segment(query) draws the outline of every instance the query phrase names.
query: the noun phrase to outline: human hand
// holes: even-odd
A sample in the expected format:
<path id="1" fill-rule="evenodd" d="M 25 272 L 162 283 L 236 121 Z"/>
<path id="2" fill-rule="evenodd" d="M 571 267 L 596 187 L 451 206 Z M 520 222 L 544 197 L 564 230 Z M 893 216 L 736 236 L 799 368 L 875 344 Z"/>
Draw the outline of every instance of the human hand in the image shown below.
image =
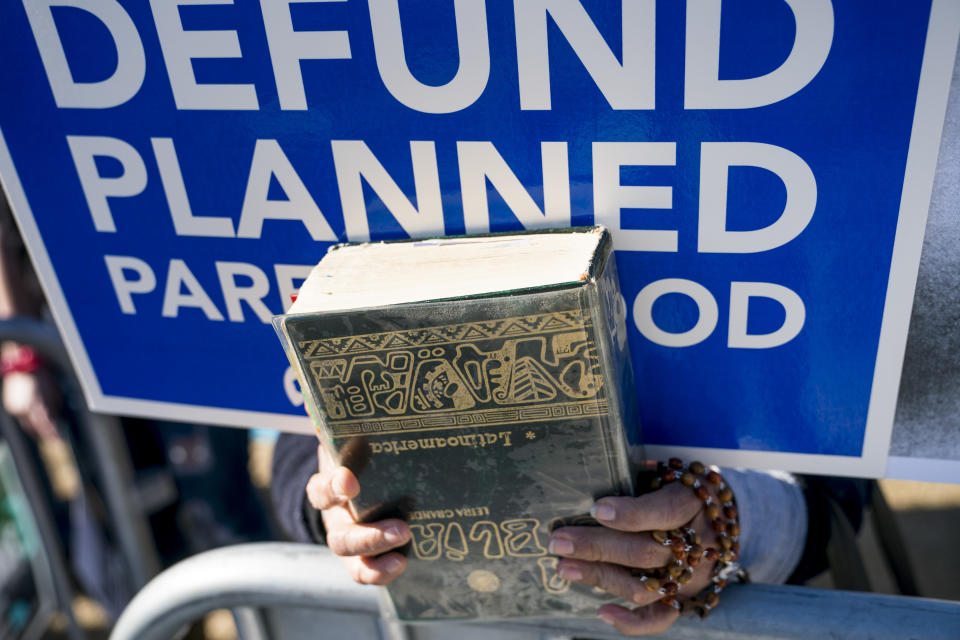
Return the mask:
<path id="1" fill-rule="evenodd" d="M 716 537 L 701 501 L 691 490 L 678 482 L 639 497 L 608 497 L 597 500 L 591 513 L 603 527 L 561 527 L 551 534 L 549 552 L 561 557 L 557 567 L 558 574 L 564 579 L 596 587 L 637 605 L 632 609 L 613 604 L 603 605 L 598 611 L 598 617 L 627 635 L 640 635 L 660 633 L 670 627 L 679 615 L 677 609 L 657 603 L 663 596 L 630 570 L 635 569 L 656 569 L 675 559 L 671 548 L 654 541 L 651 531 L 667 531 L 688 526 L 702 536 L 703 546 L 716 546 Z M 689 581 L 679 587 L 678 597 L 688 597 L 696 594 L 711 583 L 715 561 L 704 558 L 695 568 Z"/>
<path id="2" fill-rule="evenodd" d="M 402 573 L 406 567 L 406 558 L 400 553 L 390 551 L 407 543 L 410 538 L 410 530 L 406 523 L 398 519 L 389 519 L 371 523 L 357 523 L 348 502 L 358 495 L 360 487 L 355 475 L 347 468 L 337 465 L 323 446 L 318 447 L 319 472 L 310 478 L 306 490 L 309 503 L 321 512 L 326 531 L 327 545 L 345 564 L 351 577 L 358 583 L 365 584 L 386 585 Z"/>

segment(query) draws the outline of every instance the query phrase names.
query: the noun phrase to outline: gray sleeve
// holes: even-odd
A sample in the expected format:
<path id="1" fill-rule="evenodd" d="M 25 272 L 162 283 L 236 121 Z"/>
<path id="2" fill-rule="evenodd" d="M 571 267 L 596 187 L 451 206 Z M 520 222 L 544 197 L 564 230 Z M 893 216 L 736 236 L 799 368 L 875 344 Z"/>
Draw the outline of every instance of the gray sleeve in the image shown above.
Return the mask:
<path id="1" fill-rule="evenodd" d="M 740 548 L 740 564 L 748 570 L 752 581 L 761 583 L 778 584 L 784 583 L 791 574 L 801 558 L 807 537 L 808 516 L 803 491 L 793 476 L 785 472 L 732 469 L 722 469 L 722 474 L 735 495 L 741 525 Z"/>

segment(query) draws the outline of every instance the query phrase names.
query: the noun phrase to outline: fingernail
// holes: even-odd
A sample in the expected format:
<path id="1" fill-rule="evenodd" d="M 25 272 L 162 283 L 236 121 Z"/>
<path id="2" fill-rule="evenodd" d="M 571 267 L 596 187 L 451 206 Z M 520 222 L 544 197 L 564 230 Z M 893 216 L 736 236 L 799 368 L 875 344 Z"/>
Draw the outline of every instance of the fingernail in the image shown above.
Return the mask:
<path id="1" fill-rule="evenodd" d="M 610 505 L 602 503 L 596 503 L 591 509 L 591 516 L 600 521 L 611 521 L 615 519 L 616 515 L 615 509 Z"/>
<path id="2" fill-rule="evenodd" d="M 573 581 L 579 581 L 583 579 L 583 574 L 579 569 L 572 567 L 562 567 L 559 571 L 560 577 L 566 580 Z"/>
<path id="3" fill-rule="evenodd" d="M 615 618 L 605 611 L 600 611 L 597 615 L 598 618 L 604 622 L 610 625 L 614 625 L 615 621 Z"/>
<path id="4" fill-rule="evenodd" d="M 403 538 L 397 526 L 392 526 L 383 531 L 385 540 L 389 543 L 394 544 L 400 543 L 403 539 Z"/>
<path id="5" fill-rule="evenodd" d="M 573 553 L 574 549 L 572 541 L 564 538 L 552 538 L 549 543 L 549 547 L 548 548 L 550 553 L 556 555 L 568 555 Z"/>
<path id="6" fill-rule="evenodd" d="M 384 570 L 388 573 L 393 574 L 400 570 L 402 564 L 402 560 L 396 557 L 390 557 L 384 564 Z"/>

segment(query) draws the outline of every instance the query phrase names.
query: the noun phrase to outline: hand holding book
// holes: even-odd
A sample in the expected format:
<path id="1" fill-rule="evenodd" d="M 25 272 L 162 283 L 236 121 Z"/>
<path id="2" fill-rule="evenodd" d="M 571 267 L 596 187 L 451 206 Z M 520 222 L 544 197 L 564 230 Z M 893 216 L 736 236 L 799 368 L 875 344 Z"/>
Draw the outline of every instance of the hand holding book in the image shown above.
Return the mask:
<path id="1" fill-rule="evenodd" d="M 386 585 L 398 616 L 403 620 L 488 619 L 537 615 L 581 615 L 593 613 L 627 634 L 651 633 L 671 626 L 679 608 L 700 614 L 711 609 L 727 579 L 738 533 L 728 533 L 723 550 L 717 550 L 712 528 L 733 525 L 710 511 L 736 509 L 725 492 L 719 473 L 704 474 L 703 465 L 659 470 L 666 483 L 679 478 L 685 486 L 667 487 L 635 499 L 633 495 L 635 474 L 627 448 L 639 442 L 624 317 L 609 234 L 601 228 L 580 229 L 341 246 L 329 252 L 304 283 L 290 312 L 274 320 L 322 442 L 320 470 L 306 487 L 310 504 L 321 511 L 328 543 L 358 583 Z M 631 609 L 612 603 L 620 598 L 638 608 Z M 693 597 L 707 583 L 713 591 Z"/>
<path id="2" fill-rule="evenodd" d="M 651 534 L 686 527 L 702 533 L 704 547 L 717 547 L 717 537 L 701 501 L 686 487 L 678 483 L 638 497 L 611 497 L 598 500 L 591 512 L 602 527 L 565 527 L 552 532 L 549 548 L 551 553 L 562 556 L 556 571 L 563 579 L 599 588 L 638 606 L 634 609 L 615 604 L 606 604 L 599 608 L 598 617 L 627 635 L 642 635 L 659 633 L 670 627 L 680 614 L 678 610 L 658 603 L 665 595 L 640 577 L 644 571 L 666 566 L 675 559 L 671 548 L 657 542 Z M 716 562 L 705 559 L 696 566 L 688 580 L 680 586 L 677 596 L 683 600 L 695 595 L 711 584 Z"/>
<path id="3" fill-rule="evenodd" d="M 639 606 L 632 609 L 617 604 L 605 604 L 598 609 L 598 617 L 627 635 L 643 635 L 663 632 L 680 616 L 677 610 L 657 603 L 664 595 L 649 589 L 633 570 L 661 567 L 673 557 L 671 549 L 656 542 L 650 534 L 654 531 L 667 531 L 685 526 L 704 532 L 704 544 L 715 547 L 715 537 L 701 501 L 687 488 L 678 483 L 638 497 L 607 497 L 597 501 L 591 513 L 602 526 L 569 526 L 554 530 L 549 543 L 549 553 L 562 557 L 556 571 L 563 579 L 595 587 Z M 359 484 L 352 472 L 333 463 L 324 449 L 319 447 L 320 472 L 311 478 L 306 489 L 310 504 L 322 512 L 329 548 L 343 560 L 354 580 L 362 584 L 387 585 L 406 569 L 406 559 L 399 553 L 390 551 L 404 545 L 410 537 L 408 525 L 401 520 L 391 519 L 362 524 L 355 521 L 347 507 L 348 501 L 359 493 Z M 710 584 L 715 561 L 704 561 L 697 566 L 692 579 L 680 588 L 680 597 L 692 596 Z"/>
<path id="4" fill-rule="evenodd" d="M 351 577 L 360 584 L 386 585 L 406 569 L 406 558 L 400 553 L 390 551 L 404 545 L 410 540 L 410 530 L 406 523 L 398 519 L 389 519 L 371 523 L 357 523 L 349 509 L 349 501 L 359 494 L 360 488 L 357 479 L 348 468 L 336 466 L 323 446 L 319 446 L 318 453 L 320 472 L 311 477 L 306 489 L 307 497 L 311 505 L 322 513 L 327 543 L 330 549 L 343 560 Z"/>
<path id="5" fill-rule="evenodd" d="M 633 475 L 628 455 L 629 436 L 639 443 L 622 301 L 609 234 L 600 227 L 338 246 L 327 254 L 303 284 L 289 312 L 273 320 L 324 445 L 343 470 L 320 475 L 311 486 L 313 504 L 323 508 L 331 549 L 349 559 L 350 572 L 360 581 L 387 584 L 398 617 L 405 620 L 488 619 L 537 615 L 583 615 L 613 596 L 559 578 L 546 544 L 554 528 L 593 521 L 586 513 L 598 497 L 633 493 Z M 404 560 L 389 551 L 409 541 Z"/>

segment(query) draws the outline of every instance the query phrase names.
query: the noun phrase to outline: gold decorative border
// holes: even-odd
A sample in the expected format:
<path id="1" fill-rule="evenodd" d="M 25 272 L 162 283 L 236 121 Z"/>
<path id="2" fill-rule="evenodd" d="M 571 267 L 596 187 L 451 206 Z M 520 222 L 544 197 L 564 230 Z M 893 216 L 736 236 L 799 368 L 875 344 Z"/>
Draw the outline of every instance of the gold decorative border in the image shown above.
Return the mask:
<path id="1" fill-rule="evenodd" d="M 356 354 L 400 348 L 469 342 L 488 339 L 584 330 L 591 325 L 590 317 L 580 309 L 564 311 L 429 327 L 302 341 L 297 344 L 302 359 L 309 360 L 347 354 Z"/>
<path id="2" fill-rule="evenodd" d="M 376 420 L 357 420 L 338 422 L 328 425 L 335 439 L 359 435 L 407 433 L 458 428 L 478 427 L 525 423 L 581 417 L 595 417 L 608 415 L 608 405 L 605 398 L 538 406 L 526 406 L 511 408 L 498 408 L 436 415 L 414 416 Z"/>

